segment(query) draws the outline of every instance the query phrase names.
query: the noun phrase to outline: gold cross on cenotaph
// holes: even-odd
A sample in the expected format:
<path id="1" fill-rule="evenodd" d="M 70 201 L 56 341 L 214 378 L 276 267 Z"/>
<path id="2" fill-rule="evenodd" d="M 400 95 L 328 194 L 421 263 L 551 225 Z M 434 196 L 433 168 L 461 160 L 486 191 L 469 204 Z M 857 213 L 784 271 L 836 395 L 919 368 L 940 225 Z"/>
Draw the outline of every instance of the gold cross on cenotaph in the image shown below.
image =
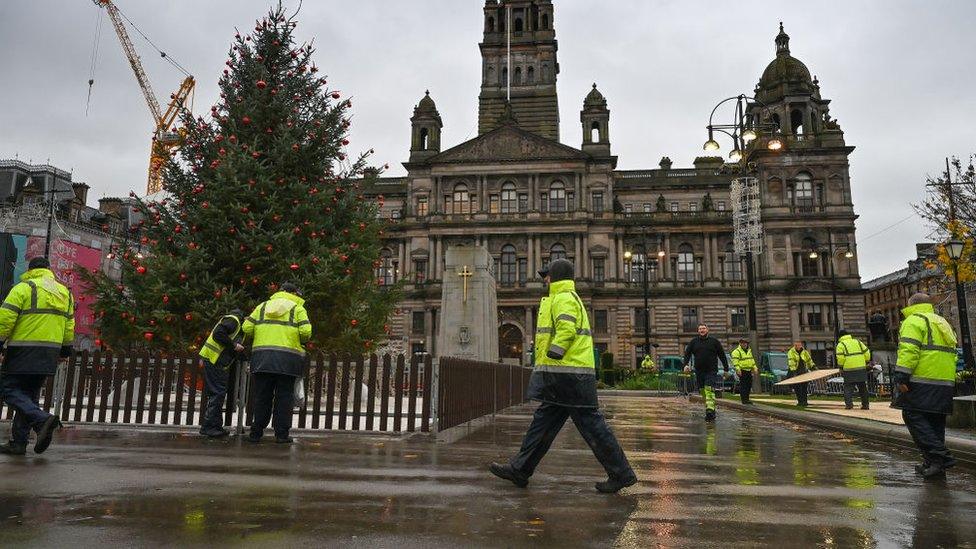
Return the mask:
<path id="1" fill-rule="evenodd" d="M 456 274 L 462 278 L 463 284 L 463 302 L 467 303 L 466 302 L 467 298 L 467 288 L 468 280 L 474 273 L 470 271 L 467 265 L 464 265 L 461 271 Z"/>

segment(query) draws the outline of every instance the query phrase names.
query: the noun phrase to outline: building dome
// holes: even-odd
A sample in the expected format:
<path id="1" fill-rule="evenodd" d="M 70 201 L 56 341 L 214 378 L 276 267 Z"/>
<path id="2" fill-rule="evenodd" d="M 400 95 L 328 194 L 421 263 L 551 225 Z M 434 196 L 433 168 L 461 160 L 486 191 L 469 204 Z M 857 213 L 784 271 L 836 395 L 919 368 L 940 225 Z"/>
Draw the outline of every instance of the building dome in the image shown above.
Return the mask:
<path id="1" fill-rule="evenodd" d="M 431 97 L 430 97 L 429 90 L 425 92 L 425 95 L 420 101 L 415 109 L 415 113 L 437 112 L 435 103 Z"/>
<path id="2" fill-rule="evenodd" d="M 781 99 L 786 95 L 811 95 L 817 90 L 809 70 L 803 62 L 790 55 L 789 44 L 789 37 L 785 32 L 780 22 L 780 30 L 775 40 L 776 46 L 776 58 L 770 62 L 763 73 L 757 86 L 758 99 L 768 103 Z"/>
<path id="3" fill-rule="evenodd" d="M 598 91 L 596 83 L 592 84 L 592 90 L 588 93 L 584 100 L 584 106 L 588 106 L 592 105 L 597 106 L 606 106 L 606 100 L 602 93 Z"/>

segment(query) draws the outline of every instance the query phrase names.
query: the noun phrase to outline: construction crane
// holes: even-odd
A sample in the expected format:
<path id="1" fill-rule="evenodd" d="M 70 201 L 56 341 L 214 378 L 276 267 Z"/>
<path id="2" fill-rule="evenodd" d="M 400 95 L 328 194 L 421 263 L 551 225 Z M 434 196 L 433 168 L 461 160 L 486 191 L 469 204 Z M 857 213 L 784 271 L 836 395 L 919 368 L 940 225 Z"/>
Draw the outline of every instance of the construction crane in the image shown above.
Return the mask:
<path id="1" fill-rule="evenodd" d="M 184 73 L 186 76 L 177 92 L 173 94 L 165 112 L 161 110 L 159 103 L 137 53 L 126 30 L 123 19 L 128 20 L 111 0 L 92 0 L 97 6 L 105 8 L 108 13 L 126 56 L 139 84 L 153 117 L 155 125 L 150 154 L 147 188 L 147 195 L 162 191 L 162 169 L 172 152 L 182 145 L 182 135 L 173 126 L 182 106 L 189 104 L 192 110 L 192 96 L 195 85 L 195 79 L 176 62 L 167 57 L 166 53 L 156 48 L 160 55 Z M 155 48 L 154 44 L 129 20 L 130 25 L 146 39 Z"/>

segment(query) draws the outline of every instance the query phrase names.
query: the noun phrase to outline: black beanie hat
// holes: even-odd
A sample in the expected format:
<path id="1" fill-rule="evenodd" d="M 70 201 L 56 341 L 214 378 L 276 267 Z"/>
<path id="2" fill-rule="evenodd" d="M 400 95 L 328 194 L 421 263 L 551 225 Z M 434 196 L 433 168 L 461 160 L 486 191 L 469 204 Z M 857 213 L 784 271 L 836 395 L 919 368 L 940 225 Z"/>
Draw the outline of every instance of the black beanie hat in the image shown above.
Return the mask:
<path id="1" fill-rule="evenodd" d="M 551 282 L 555 282 L 565 280 L 572 280 L 574 277 L 574 267 L 573 263 L 566 259 L 558 259 L 550 263 L 549 268 L 549 274 Z"/>
<path id="2" fill-rule="evenodd" d="M 30 269 L 46 268 L 50 268 L 50 263 L 47 258 L 42 256 L 32 258 L 29 262 L 28 267 Z"/>

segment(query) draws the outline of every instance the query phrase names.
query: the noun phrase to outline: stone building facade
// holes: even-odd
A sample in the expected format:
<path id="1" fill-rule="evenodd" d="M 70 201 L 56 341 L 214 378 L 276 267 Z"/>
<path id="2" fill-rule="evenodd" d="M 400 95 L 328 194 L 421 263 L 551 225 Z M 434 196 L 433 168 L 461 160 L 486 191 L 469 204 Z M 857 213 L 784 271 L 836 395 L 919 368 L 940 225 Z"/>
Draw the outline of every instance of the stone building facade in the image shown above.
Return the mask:
<path id="1" fill-rule="evenodd" d="M 589 306 L 596 347 L 614 353 L 617 364 L 632 366 L 644 353 L 642 268 L 646 264 L 650 290 L 650 341 L 659 344 L 657 355 L 678 355 L 703 321 L 728 346 L 747 333 L 745 261 L 733 251 L 729 185 L 738 168 L 717 157 L 699 157 L 691 167 L 675 167 L 664 157 L 656 168 L 620 171 L 611 149 L 609 104 L 595 84 L 582 100 L 579 148 L 559 142 L 555 87 L 557 74 L 554 8 L 550 1 L 486 0 L 484 15 L 483 76 L 479 107 L 479 136 L 449 148 L 441 145 L 442 118 L 429 92 L 414 108 L 407 177 L 371 179 L 367 195 L 383 199 L 381 213 L 392 221 L 378 277 L 387 283 L 402 281 L 406 294 L 391 323 L 393 335 L 408 351 L 435 353 L 445 248 L 455 244 L 482 244 L 494 256 L 498 287 L 500 356 L 523 359 L 532 339 L 537 303 L 545 291 L 536 271 L 554 258 L 565 257 L 576 263 L 579 294 Z M 808 68 L 789 53 L 789 38 L 782 29 L 775 39 L 776 56 L 762 75 L 754 94 L 765 107 L 753 102 L 749 115 L 780 125 L 786 146 L 780 152 L 767 152 L 762 137 L 748 167 L 761 182 L 764 252 L 755 259 L 760 350 L 781 350 L 800 339 L 823 358 L 833 339 L 832 290 L 836 290 L 841 327 L 864 335 L 864 306 L 856 256 L 846 258 L 846 250 L 856 250 L 848 157 L 852 152 Z M 498 24 L 512 8 L 512 101 L 505 102 L 506 34 Z"/>

